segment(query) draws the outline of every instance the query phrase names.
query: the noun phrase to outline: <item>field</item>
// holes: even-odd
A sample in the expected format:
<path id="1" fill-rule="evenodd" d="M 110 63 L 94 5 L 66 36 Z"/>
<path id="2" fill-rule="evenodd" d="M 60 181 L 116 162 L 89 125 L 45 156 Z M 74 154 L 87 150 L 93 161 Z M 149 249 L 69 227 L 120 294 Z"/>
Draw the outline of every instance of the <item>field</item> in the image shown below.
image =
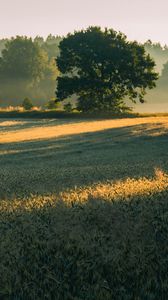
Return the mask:
<path id="1" fill-rule="evenodd" d="M 0 246 L 0 299 L 8 299 L 105 300 L 117 299 L 132 300 L 150 300 L 167 299 L 168 289 L 168 248 L 167 244 L 168 230 L 168 117 L 164 116 L 157 117 L 143 117 L 119 119 L 92 120 L 84 119 L 0 119 L 0 233 L 1 237 Z"/>

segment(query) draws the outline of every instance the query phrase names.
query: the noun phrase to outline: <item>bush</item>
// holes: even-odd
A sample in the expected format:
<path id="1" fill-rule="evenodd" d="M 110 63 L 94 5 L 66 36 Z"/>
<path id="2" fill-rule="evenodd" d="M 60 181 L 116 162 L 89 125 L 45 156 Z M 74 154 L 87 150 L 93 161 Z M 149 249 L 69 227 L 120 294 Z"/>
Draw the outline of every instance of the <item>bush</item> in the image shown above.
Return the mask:
<path id="1" fill-rule="evenodd" d="M 23 101 L 22 103 L 22 107 L 26 110 L 31 110 L 33 108 L 33 104 L 31 100 L 30 99 L 26 97 Z"/>
<path id="2" fill-rule="evenodd" d="M 70 113 L 71 111 L 72 113 L 73 107 L 72 109 L 72 105 L 69 101 L 68 103 L 64 104 L 64 109 L 65 111 Z"/>
<path id="3" fill-rule="evenodd" d="M 55 99 L 51 99 L 51 101 L 50 99 L 46 105 L 47 109 L 52 110 L 53 110 L 57 109 L 58 105 Z"/>

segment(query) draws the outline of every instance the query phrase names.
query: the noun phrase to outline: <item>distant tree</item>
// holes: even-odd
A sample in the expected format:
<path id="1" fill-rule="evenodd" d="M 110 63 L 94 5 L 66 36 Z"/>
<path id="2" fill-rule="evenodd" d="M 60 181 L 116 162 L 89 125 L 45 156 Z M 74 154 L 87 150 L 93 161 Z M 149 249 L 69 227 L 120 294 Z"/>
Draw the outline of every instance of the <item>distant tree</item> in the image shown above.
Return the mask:
<path id="1" fill-rule="evenodd" d="M 159 43 L 153 43 L 151 42 L 153 41 L 149 40 L 144 43 L 144 45 L 145 49 L 150 56 L 155 60 L 156 64 L 156 70 L 160 73 L 162 72 L 163 66 L 168 60 L 168 49 L 166 45 L 164 47 Z"/>
<path id="2" fill-rule="evenodd" d="M 42 41 L 40 37 L 37 37 L 35 43 L 31 38 L 23 37 L 17 37 L 12 39 L 6 43 L 6 48 L 2 52 L 2 56 L 0 60 L 0 98 L 5 99 L 19 99 L 25 95 L 38 99 L 47 99 L 54 96 L 55 88 L 55 82 L 58 72 L 54 59 L 49 59 L 46 51 L 39 46 L 38 40 Z"/>
<path id="3" fill-rule="evenodd" d="M 160 87 L 162 91 L 166 92 L 167 95 L 168 89 L 168 62 L 164 64 L 163 69 L 161 75 L 159 79 L 159 87 Z"/>
<path id="4" fill-rule="evenodd" d="M 43 93 L 44 93 L 43 99 L 44 98 L 45 98 L 49 99 L 53 97 L 54 97 L 55 87 L 55 83 L 57 78 L 59 74 L 58 68 L 57 68 L 55 64 L 55 60 L 54 59 L 50 59 L 47 64 L 43 74 L 43 78 L 40 81 L 38 85 L 37 94 L 40 95 Z"/>
<path id="5" fill-rule="evenodd" d="M 22 107 L 26 110 L 31 110 L 33 108 L 33 104 L 31 100 L 27 97 L 23 100 L 22 105 Z"/>
<path id="6" fill-rule="evenodd" d="M 164 78 L 167 82 L 168 84 L 168 61 L 166 64 L 165 62 L 162 73 L 161 75 L 163 79 Z"/>
<path id="7" fill-rule="evenodd" d="M 59 54 L 59 44 L 62 39 L 62 37 L 58 36 L 54 36 L 50 34 L 46 39 L 42 46 L 42 50 L 43 49 L 47 52 L 49 59 L 56 58 Z"/>
<path id="8" fill-rule="evenodd" d="M 35 44 L 36 43 L 41 47 L 44 43 L 44 38 L 39 36 L 36 36 L 34 39 Z"/>
<path id="9" fill-rule="evenodd" d="M 43 76 L 44 71 L 48 60 L 47 54 L 40 48 L 38 44 L 33 42 L 31 38 L 23 37 L 17 37 L 12 39 L 6 43 L 6 48 L 2 51 L 1 68 L 1 76 L 9 78 L 30 80 L 33 82 L 38 82 Z"/>
<path id="10" fill-rule="evenodd" d="M 135 102 L 138 100 L 144 103 L 144 97 L 147 88 L 152 89 L 155 85 L 158 75 L 154 70 L 155 64 L 153 60 L 146 53 L 144 47 L 136 42 L 131 42 L 127 41 L 126 36 L 111 29 L 103 31 L 98 27 L 89 27 L 88 29 L 70 34 L 60 42 L 60 55 L 57 59 L 57 66 L 62 74 L 58 77 L 57 98 L 61 101 L 70 96 L 76 94 L 78 98 L 78 109 L 84 111 L 109 111 L 120 112 L 125 109 L 124 99 L 128 98 Z"/>

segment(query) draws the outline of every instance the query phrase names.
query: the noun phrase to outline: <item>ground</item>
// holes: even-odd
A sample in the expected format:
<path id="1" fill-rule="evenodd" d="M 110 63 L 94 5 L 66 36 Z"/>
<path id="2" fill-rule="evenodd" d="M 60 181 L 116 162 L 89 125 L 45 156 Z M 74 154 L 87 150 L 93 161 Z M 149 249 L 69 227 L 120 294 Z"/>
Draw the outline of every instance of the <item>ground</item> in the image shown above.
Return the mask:
<path id="1" fill-rule="evenodd" d="M 104 120 L 75 120 L 71 119 L 29 120 L 0 119 L 0 233 L 1 237 L 0 246 L 0 298 L 5 299 L 39 299 L 78 300 L 143 299 L 165 300 L 168 292 L 167 268 L 168 264 L 167 246 L 168 230 L 168 152 L 168 116 Z"/>

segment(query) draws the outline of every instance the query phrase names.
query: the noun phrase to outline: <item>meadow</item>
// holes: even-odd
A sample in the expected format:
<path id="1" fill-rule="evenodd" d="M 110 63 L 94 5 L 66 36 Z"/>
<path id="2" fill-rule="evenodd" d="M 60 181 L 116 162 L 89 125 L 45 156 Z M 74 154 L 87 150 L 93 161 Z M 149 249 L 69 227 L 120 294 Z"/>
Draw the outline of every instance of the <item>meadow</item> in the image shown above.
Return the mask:
<path id="1" fill-rule="evenodd" d="M 166 300 L 168 292 L 168 248 L 167 244 L 168 228 L 168 116 L 152 116 L 146 117 L 111 119 L 42 119 L 0 119 L 0 279 L 0 299 L 9 299 L 104 300 L 119 299 L 130 300 Z"/>

